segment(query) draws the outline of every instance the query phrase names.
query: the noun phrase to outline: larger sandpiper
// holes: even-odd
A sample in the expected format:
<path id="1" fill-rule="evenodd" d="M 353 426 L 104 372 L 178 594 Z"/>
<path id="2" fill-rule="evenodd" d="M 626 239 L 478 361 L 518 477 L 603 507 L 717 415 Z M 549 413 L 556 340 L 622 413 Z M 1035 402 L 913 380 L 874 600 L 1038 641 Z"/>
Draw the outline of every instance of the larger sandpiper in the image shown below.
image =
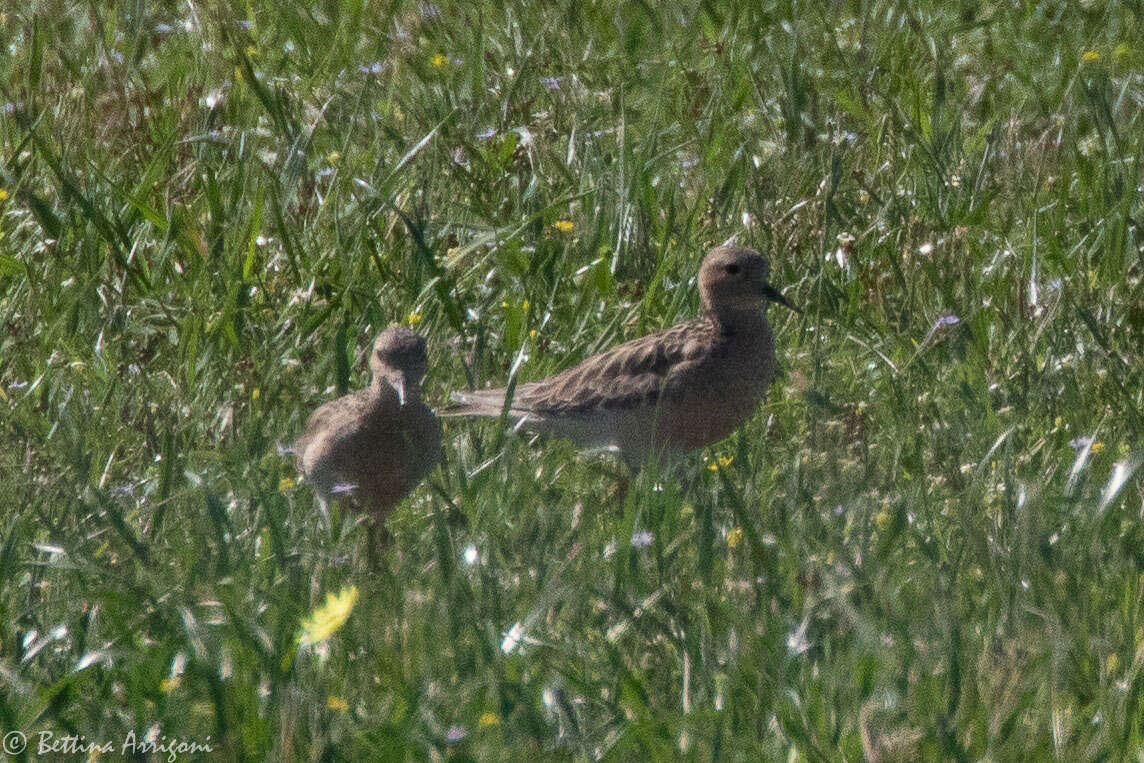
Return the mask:
<path id="1" fill-rule="evenodd" d="M 432 410 L 421 401 L 420 385 L 427 363 L 425 339 L 407 328 L 393 327 L 381 332 L 376 338 L 370 358 L 372 385 L 318 407 L 308 420 L 306 430 L 293 446 L 298 467 L 324 504 L 340 496 L 347 499 L 352 508 L 369 513 L 379 526 L 394 506 L 413 490 L 441 457 L 442 426 Z"/>
<path id="2" fill-rule="evenodd" d="M 762 311 L 768 299 L 795 309 L 785 297 L 768 283 L 769 262 L 755 250 L 724 245 L 709 251 L 699 270 L 702 316 L 619 345 L 552 377 L 520 384 L 508 404 L 507 415 L 525 428 L 570 439 L 582 448 L 615 450 L 636 471 L 652 457 L 669 460 L 727 437 L 753 414 L 774 377 L 774 337 Z M 452 393 L 458 404 L 441 413 L 453 416 L 499 416 L 506 411 L 505 388 Z"/>

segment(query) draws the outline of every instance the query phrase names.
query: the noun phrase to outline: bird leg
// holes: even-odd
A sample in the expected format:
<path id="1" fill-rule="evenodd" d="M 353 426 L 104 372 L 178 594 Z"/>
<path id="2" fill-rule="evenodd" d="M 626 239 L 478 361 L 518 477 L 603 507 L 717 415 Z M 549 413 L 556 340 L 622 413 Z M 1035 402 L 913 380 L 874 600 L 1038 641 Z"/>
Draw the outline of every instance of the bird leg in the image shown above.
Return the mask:
<path id="1" fill-rule="evenodd" d="M 628 477 L 618 476 L 618 480 L 617 485 L 612 495 L 611 500 L 615 502 L 617 506 L 617 514 L 623 515 L 623 506 L 630 491 L 631 483 L 631 478 Z"/>
<path id="2" fill-rule="evenodd" d="M 368 516 L 365 522 L 367 537 L 367 546 L 366 550 L 368 566 L 372 572 L 377 573 L 387 572 L 384 555 L 392 541 L 392 535 L 383 521 L 379 521 L 372 516 Z"/>

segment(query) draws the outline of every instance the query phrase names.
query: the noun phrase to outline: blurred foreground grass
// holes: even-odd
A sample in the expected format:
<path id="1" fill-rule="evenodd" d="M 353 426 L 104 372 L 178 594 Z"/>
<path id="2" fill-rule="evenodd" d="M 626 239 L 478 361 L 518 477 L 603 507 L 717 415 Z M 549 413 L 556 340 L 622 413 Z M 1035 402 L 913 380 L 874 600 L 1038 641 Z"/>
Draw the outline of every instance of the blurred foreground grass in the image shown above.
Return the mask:
<path id="1" fill-rule="evenodd" d="M 0 12 L 0 512 L 0 727 L 120 742 L 128 731 L 210 742 L 224 758 L 562 758 L 899 759 L 1123 758 L 1144 749 L 1144 493 L 1137 468 L 1144 453 L 1144 215 L 1141 186 L 1144 20 L 1135 3 L 869 3 L 461 3 L 171 4 L 34 2 Z M 446 465 L 389 520 L 396 540 L 380 575 L 365 566 L 365 530 L 343 515 L 326 528 L 278 445 L 291 442 L 313 406 L 366 380 L 362 354 L 377 329 L 401 320 L 429 337 L 431 401 L 458 387 L 540 377 L 612 344 L 695 314 L 694 274 L 704 249 L 732 235 L 772 256 L 776 281 L 806 312 L 771 310 L 785 371 L 752 424 L 691 462 L 696 484 L 685 496 L 667 475 L 643 474 L 620 505 L 609 465 L 557 441 L 533 444 L 488 426 L 449 422 Z"/>

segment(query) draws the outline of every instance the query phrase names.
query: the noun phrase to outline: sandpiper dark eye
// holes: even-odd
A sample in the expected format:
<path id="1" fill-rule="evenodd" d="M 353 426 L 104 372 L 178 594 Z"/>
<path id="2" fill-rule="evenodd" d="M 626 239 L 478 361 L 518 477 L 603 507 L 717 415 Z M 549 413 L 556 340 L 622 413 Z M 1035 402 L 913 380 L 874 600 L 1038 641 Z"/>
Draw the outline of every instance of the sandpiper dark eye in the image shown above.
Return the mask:
<path id="1" fill-rule="evenodd" d="M 740 272 L 740 266 L 737 264 L 731 264 L 726 266 L 726 272 L 732 275 L 738 275 Z"/>

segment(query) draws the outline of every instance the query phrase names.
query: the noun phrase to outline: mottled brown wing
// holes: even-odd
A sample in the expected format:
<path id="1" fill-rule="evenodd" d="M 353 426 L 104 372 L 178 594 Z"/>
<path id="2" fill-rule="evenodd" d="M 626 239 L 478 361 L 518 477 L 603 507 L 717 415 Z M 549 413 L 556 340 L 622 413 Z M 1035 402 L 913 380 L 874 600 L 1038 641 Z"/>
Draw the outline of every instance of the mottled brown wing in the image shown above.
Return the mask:
<path id="1" fill-rule="evenodd" d="M 303 461 L 307 448 L 312 441 L 328 429 L 332 421 L 338 417 L 338 400 L 325 403 L 314 410 L 308 418 L 304 433 L 296 439 L 292 446 L 294 453 L 296 465 L 300 472 L 304 469 Z"/>
<path id="2" fill-rule="evenodd" d="M 299 470 L 303 469 L 302 460 L 310 443 L 318 437 L 338 437 L 342 435 L 347 426 L 361 417 L 369 407 L 371 398 L 369 387 L 328 402 L 318 407 L 308 418 L 305 432 L 294 443 L 295 460 Z"/>
<path id="3" fill-rule="evenodd" d="M 706 345 L 714 329 L 709 320 L 698 318 L 674 326 L 668 329 L 624 343 L 591 358 L 559 374 L 541 380 L 520 385 L 512 402 L 512 410 L 533 412 L 545 415 L 558 415 L 604 409 L 625 409 L 656 402 L 671 371 L 682 362 L 689 360 Z"/>

